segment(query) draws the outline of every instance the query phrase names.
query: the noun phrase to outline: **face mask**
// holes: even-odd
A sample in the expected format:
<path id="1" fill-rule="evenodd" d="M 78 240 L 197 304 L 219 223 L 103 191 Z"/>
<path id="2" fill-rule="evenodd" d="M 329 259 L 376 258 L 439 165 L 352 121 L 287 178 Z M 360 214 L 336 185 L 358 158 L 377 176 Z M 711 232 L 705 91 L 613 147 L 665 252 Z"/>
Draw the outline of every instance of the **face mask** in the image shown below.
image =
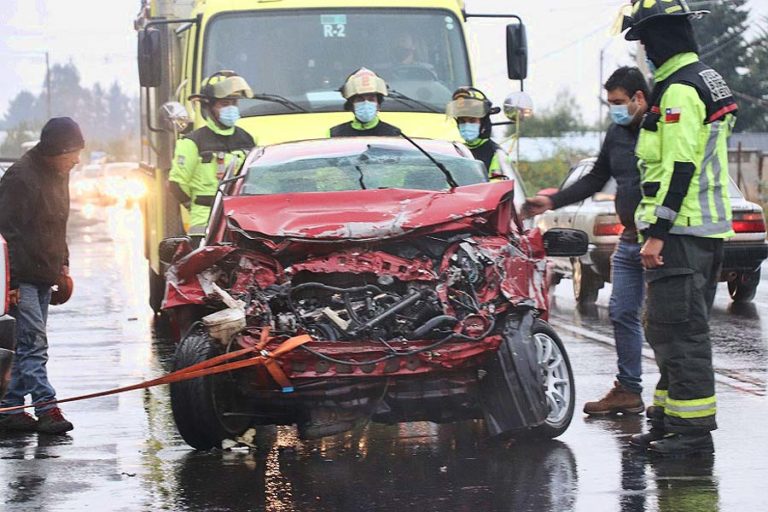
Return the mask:
<path id="1" fill-rule="evenodd" d="M 458 128 L 461 135 L 464 140 L 468 142 L 472 142 L 478 139 L 480 135 L 480 123 L 461 123 Z"/>
<path id="2" fill-rule="evenodd" d="M 625 126 L 630 125 L 634 117 L 634 116 L 630 114 L 628 109 L 628 105 L 610 105 L 610 114 L 613 122 L 618 125 Z"/>
<path id="3" fill-rule="evenodd" d="M 375 119 L 378 111 L 378 106 L 376 102 L 368 101 L 362 101 L 354 104 L 354 114 L 356 118 L 360 123 L 365 124 L 369 123 Z"/>
<path id="4" fill-rule="evenodd" d="M 236 122 L 240 119 L 240 112 L 238 106 L 231 105 L 222 108 L 219 112 L 219 120 L 224 126 L 229 127 L 234 127 Z"/>

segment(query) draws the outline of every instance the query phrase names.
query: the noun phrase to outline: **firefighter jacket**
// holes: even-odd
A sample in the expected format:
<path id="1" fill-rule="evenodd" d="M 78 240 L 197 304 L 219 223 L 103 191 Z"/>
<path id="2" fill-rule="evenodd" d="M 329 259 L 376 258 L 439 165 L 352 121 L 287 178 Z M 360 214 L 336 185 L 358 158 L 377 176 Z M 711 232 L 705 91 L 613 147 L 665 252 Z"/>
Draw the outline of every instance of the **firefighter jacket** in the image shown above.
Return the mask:
<path id="1" fill-rule="evenodd" d="M 207 225 L 211 205 L 221 179 L 233 160 L 237 171 L 242 165 L 248 153 L 255 145 L 254 138 L 244 130 L 238 127 L 228 128 L 220 128 L 212 119 L 208 119 L 205 126 L 198 129 L 177 141 L 169 180 L 177 183 L 183 192 L 190 197 L 190 227 L 203 227 Z"/>
<path id="2" fill-rule="evenodd" d="M 499 158 L 499 153 L 503 153 L 499 145 L 490 139 L 485 139 L 481 138 L 471 143 L 467 142 L 466 144 L 475 159 L 483 162 L 488 170 L 488 177 L 492 180 L 495 178 L 503 178 L 503 174 Z"/>
<path id="3" fill-rule="evenodd" d="M 26 153 L 20 160 L 10 167 L 0 182 L 0 232 L 8 244 L 11 274 L 11 289 L 16 289 L 21 282 L 41 285 L 53 285 L 61 273 L 62 266 L 67 265 L 69 256 L 66 240 L 66 229 L 69 213 L 69 178 L 48 167 L 35 147 Z"/>
<path id="4" fill-rule="evenodd" d="M 729 88 L 718 73 L 700 62 L 696 53 L 681 53 L 671 58 L 656 71 L 654 88 L 649 103 L 651 107 L 643 119 L 636 152 L 641 176 L 642 199 L 635 215 L 636 225 L 645 238 L 651 237 L 663 239 L 669 234 L 716 238 L 725 238 L 733 236 L 731 221 L 732 216 L 728 191 L 728 164 L 727 141 L 733 127 L 737 106 Z"/>
<path id="5" fill-rule="evenodd" d="M 330 133 L 330 137 L 344 137 L 367 136 L 399 136 L 401 132 L 399 128 L 382 121 L 377 116 L 373 121 L 364 124 L 356 119 L 350 122 L 340 124 L 331 128 Z"/>

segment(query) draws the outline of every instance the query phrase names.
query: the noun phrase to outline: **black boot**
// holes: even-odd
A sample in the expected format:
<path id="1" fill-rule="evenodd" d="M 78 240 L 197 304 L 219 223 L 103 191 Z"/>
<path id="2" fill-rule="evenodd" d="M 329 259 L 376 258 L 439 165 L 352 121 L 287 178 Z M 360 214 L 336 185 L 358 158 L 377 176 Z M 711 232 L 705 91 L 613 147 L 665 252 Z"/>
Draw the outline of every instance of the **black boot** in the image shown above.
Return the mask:
<path id="1" fill-rule="evenodd" d="M 634 447 L 645 450 L 649 448 L 651 442 L 657 441 L 663 439 L 665 435 L 665 431 L 659 428 L 652 427 L 649 432 L 642 434 L 635 434 L 630 437 L 629 444 Z"/>
<path id="2" fill-rule="evenodd" d="M 668 434 L 661 439 L 649 442 L 648 450 L 652 453 L 663 456 L 684 456 L 696 454 L 709 454 L 714 453 L 714 446 L 711 434 L 707 433 L 703 435 L 673 434 Z"/>

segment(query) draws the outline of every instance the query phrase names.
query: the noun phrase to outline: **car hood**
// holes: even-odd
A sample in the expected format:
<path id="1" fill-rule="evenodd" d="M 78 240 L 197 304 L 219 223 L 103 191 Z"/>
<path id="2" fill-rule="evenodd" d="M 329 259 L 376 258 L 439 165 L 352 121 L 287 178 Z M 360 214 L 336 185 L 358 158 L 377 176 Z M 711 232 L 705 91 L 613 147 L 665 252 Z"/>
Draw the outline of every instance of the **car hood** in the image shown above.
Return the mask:
<path id="1" fill-rule="evenodd" d="M 326 240 L 358 240 L 392 238 L 420 229 L 458 223 L 463 219 L 493 212 L 513 193 L 514 181 L 503 181 L 459 187 L 450 191 L 428 191 L 404 189 L 391 189 L 283 194 L 256 196 L 232 196 L 224 199 L 224 213 L 230 226 L 245 231 L 275 237 Z"/>

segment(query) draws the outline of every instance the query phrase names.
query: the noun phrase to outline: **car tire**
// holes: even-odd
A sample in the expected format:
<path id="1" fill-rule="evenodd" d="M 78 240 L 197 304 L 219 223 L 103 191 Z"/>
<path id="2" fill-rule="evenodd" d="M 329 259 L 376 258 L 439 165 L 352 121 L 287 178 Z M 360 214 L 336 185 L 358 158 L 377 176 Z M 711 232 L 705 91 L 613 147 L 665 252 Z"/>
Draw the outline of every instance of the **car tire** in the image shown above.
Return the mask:
<path id="1" fill-rule="evenodd" d="M 577 303 L 582 305 L 595 303 L 597 299 L 599 291 L 604 285 L 603 279 L 589 267 L 584 265 L 580 260 L 576 258 L 572 260 L 572 279 L 573 283 L 574 297 Z"/>
<path id="2" fill-rule="evenodd" d="M 728 282 L 728 288 L 730 296 L 734 302 L 741 303 L 751 302 L 755 297 L 757 288 L 760 282 L 761 276 L 761 271 L 759 268 L 755 271 L 751 272 L 742 272 L 737 274 L 736 278 Z"/>
<path id="3" fill-rule="evenodd" d="M 170 384 L 171 405 L 174 419 L 179 433 L 186 443 L 200 451 L 220 447 L 222 440 L 238 436 L 245 432 L 252 422 L 252 416 L 239 416 L 224 417 L 223 411 L 230 410 L 239 396 L 231 372 L 206 376 Z M 174 371 L 205 361 L 220 354 L 219 346 L 205 333 L 198 330 L 189 333 L 177 347 L 174 358 Z"/>
<path id="4" fill-rule="evenodd" d="M 563 433 L 570 424 L 574 412 L 575 392 L 573 375 L 568 357 L 562 342 L 552 328 L 545 322 L 526 315 L 519 317 L 510 315 L 502 334 L 503 340 L 496 354 L 484 365 L 479 387 L 481 404 L 488 434 L 493 438 L 554 438 Z"/>
<path id="5" fill-rule="evenodd" d="M 552 327 L 544 321 L 537 320 L 533 328 L 533 337 L 537 347 L 549 410 L 549 414 L 544 423 L 534 428 L 530 432 L 535 438 L 553 439 L 566 431 L 571 422 L 575 408 L 575 385 L 573 371 L 564 344 Z"/>

